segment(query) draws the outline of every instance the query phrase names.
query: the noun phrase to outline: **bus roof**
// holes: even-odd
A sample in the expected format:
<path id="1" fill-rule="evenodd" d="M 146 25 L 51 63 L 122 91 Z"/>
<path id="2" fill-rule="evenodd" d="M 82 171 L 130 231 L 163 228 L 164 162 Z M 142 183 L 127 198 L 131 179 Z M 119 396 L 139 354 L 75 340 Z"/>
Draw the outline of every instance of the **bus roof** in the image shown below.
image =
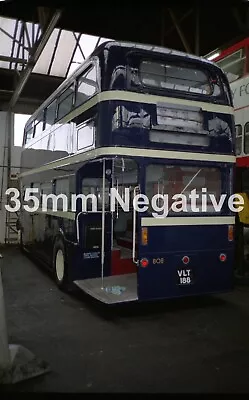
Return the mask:
<path id="1" fill-rule="evenodd" d="M 98 46 L 89 56 L 68 78 L 64 80 L 54 92 L 43 102 L 31 116 L 26 123 L 25 127 L 31 123 L 41 110 L 51 103 L 56 95 L 58 93 L 65 87 L 71 83 L 81 72 L 84 69 L 91 57 L 97 56 L 105 50 L 111 49 L 117 47 L 122 47 L 125 49 L 135 49 L 158 53 L 158 54 L 173 55 L 186 59 L 195 60 L 202 63 L 210 65 L 223 73 L 222 69 L 212 61 L 210 61 L 203 57 L 190 54 L 176 50 L 160 46 L 156 46 L 149 44 L 144 44 L 131 42 L 108 40 Z"/>
<path id="2" fill-rule="evenodd" d="M 103 48 L 108 49 L 112 47 L 121 47 L 129 49 L 135 49 L 155 52 L 163 54 L 175 55 L 180 57 L 187 58 L 193 60 L 197 60 L 206 63 L 210 65 L 214 65 L 215 64 L 211 61 L 201 56 L 198 56 L 190 54 L 180 51 L 169 48 L 147 44 L 136 43 L 132 42 L 120 41 L 109 40 L 109 41 L 104 42 L 99 46 L 95 49 L 91 55 L 98 54 Z"/>

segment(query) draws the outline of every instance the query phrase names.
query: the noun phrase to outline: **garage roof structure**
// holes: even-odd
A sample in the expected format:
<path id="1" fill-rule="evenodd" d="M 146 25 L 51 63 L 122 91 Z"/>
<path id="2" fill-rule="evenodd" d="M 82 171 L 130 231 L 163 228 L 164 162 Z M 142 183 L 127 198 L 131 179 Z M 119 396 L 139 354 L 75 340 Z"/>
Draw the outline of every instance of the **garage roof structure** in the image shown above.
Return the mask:
<path id="1" fill-rule="evenodd" d="M 1 110 L 10 109 L 15 112 L 32 113 L 73 71 L 94 49 L 97 45 L 108 39 L 122 40 L 159 45 L 203 56 L 222 45 L 227 45 L 231 42 L 243 38 L 248 35 L 249 21 L 249 2 L 245 1 L 227 2 L 219 7 L 211 1 L 201 5 L 197 2 L 182 3 L 176 7 L 173 2 L 156 4 L 152 7 L 151 3 L 131 3 L 127 2 L 123 5 L 108 5 L 96 7 L 96 3 L 90 3 L 80 8 L 75 1 L 33 1 L 29 6 L 24 7 L 22 2 L 14 1 L 0 1 L 0 106 Z"/>

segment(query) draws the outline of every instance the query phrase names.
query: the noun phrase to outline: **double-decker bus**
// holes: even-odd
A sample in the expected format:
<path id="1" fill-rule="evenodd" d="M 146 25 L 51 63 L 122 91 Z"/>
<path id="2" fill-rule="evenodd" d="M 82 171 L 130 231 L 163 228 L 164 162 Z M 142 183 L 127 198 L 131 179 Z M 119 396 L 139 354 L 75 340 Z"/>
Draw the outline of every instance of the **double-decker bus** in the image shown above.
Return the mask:
<path id="1" fill-rule="evenodd" d="M 88 294 L 106 304 L 163 299 L 228 291 L 232 289 L 234 248 L 233 234 L 235 215 L 225 201 L 218 211 L 209 195 L 213 195 L 218 203 L 221 194 L 229 196 L 233 193 L 234 143 L 235 138 L 232 99 L 227 78 L 220 68 L 205 59 L 168 49 L 147 45 L 110 41 L 100 45 L 91 55 L 38 109 L 27 122 L 24 133 L 20 185 L 22 206 L 20 216 L 22 248 L 44 263 L 53 272 L 57 285 L 63 289 L 77 286 Z M 47 210 L 41 199 L 50 194 L 65 196 L 70 204 L 66 205 L 58 199 L 56 211 L 51 199 L 47 201 Z M 174 195 L 187 197 L 186 204 L 174 210 L 172 199 Z M 197 199 L 193 207 L 191 195 L 194 191 Z M 139 207 L 134 207 L 134 199 L 140 197 Z M 200 209 L 202 197 L 206 198 L 206 206 Z M 117 194 L 113 205 L 112 192 Z M 82 196 L 74 202 L 73 195 Z M 30 206 L 32 210 L 26 211 L 23 206 Z M 165 207 L 167 195 L 170 202 Z"/>

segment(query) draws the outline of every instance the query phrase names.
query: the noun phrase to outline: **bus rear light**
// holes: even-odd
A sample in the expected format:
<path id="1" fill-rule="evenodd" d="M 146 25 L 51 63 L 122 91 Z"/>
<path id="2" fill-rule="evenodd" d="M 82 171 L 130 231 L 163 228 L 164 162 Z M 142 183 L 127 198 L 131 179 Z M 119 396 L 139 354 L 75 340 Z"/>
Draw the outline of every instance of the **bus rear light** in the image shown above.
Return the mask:
<path id="1" fill-rule="evenodd" d="M 144 227 L 142 229 L 142 245 L 147 245 L 148 243 L 148 228 Z"/>
<path id="2" fill-rule="evenodd" d="M 149 263 L 148 259 L 144 258 L 142 259 L 141 259 L 140 263 L 143 268 L 146 268 L 147 267 Z"/>
<path id="3" fill-rule="evenodd" d="M 228 241 L 233 241 L 234 239 L 234 227 L 233 225 L 229 225 L 228 228 Z"/>
<path id="4" fill-rule="evenodd" d="M 188 256 L 184 256 L 182 259 L 182 261 L 184 264 L 188 264 L 190 260 Z"/>
<path id="5" fill-rule="evenodd" d="M 227 258 L 226 254 L 222 253 L 221 253 L 219 257 L 219 258 L 221 262 L 225 262 Z"/>

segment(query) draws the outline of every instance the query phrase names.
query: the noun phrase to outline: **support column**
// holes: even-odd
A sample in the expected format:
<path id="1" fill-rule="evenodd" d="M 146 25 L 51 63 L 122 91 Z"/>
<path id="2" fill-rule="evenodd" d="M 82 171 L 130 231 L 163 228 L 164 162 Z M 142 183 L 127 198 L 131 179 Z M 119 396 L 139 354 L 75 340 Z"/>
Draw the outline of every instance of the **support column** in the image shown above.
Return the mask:
<path id="1" fill-rule="evenodd" d="M 41 360 L 23 346 L 14 344 L 8 345 L 7 323 L 6 322 L 4 297 L 1 270 L 1 263 L 0 266 L 0 384 L 7 384 L 14 383 L 38 376 L 50 371 L 50 367 L 45 361 Z M 6 122 L 7 132 L 8 167 L 8 174 L 7 181 L 9 184 L 11 168 L 11 157 L 13 125 L 13 109 L 18 100 L 21 93 L 32 72 L 34 67 L 49 39 L 61 15 L 61 11 L 57 10 L 51 18 L 44 23 L 42 34 L 32 50 L 32 54 L 30 56 L 26 67 L 22 72 L 14 92 L 8 106 L 7 118 Z M 41 19 L 45 18 L 44 14 Z"/>
<path id="2" fill-rule="evenodd" d="M 3 291 L 2 276 L 1 265 L 0 267 L 0 384 L 6 369 L 7 371 L 10 367 L 10 355 L 8 342 L 7 325 L 6 323 L 5 308 L 4 296 Z"/>

